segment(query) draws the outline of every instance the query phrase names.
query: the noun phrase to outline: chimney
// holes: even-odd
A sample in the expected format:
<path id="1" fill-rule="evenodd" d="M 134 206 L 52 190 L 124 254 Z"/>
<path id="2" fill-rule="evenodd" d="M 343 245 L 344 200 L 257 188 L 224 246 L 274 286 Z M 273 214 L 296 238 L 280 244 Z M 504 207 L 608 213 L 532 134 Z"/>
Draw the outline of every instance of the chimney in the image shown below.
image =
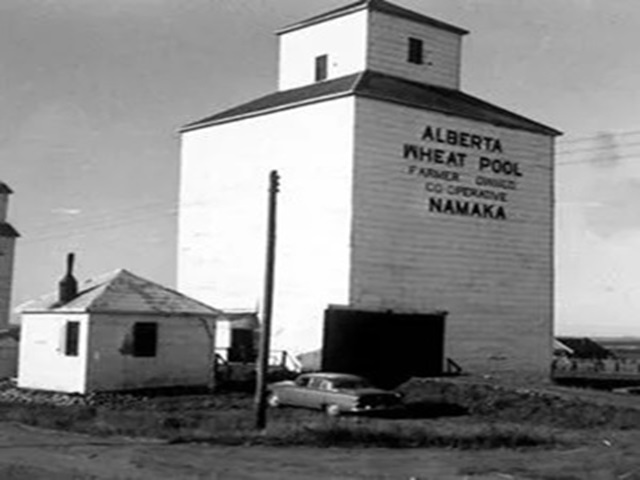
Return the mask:
<path id="1" fill-rule="evenodd" d="M 68 303 L 76 297 L 78 293 L 78 287 L 77 282 L 73 275 L 74 258 L 76 258 L 72 252 L 67 255 L 67 270 L 65 276 L 59 281 L 59 294 L 58 303 L 61 305 Z"/>

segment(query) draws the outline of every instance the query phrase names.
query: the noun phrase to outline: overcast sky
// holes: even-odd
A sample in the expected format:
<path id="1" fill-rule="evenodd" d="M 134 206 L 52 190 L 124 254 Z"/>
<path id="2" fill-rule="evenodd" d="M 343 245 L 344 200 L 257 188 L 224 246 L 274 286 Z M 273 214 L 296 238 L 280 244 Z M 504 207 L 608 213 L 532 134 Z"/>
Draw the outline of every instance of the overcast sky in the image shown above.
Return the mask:
<path id="1" fill-rule="evenodd" d="M 15 274 L 14 305 L 52 289 L 63 271 L 65 253 L 77 251 L 80 279 L 122 267 L 168 285 L 174 285 L 177 193 L 179 166 L 178 126 L 276 89 L 277 38 L 271 33 L 279 27 L 347 3 L 339 0 L 108 0 L 0 0 L 0 178 L 14 189 L 9 219 L 21 232 Z M 640 39 L 640 3 L 633 0 L 397 0 L 398 4 L 470 30 L 463 47 L 463 90 L 565 132 L 558 144 L 558 281 L 558 332 L 580 334 L 640 334 L 640 229 L 640 163 L 634 152 L 640 153 L 640 66 L 635 49 Z"/>

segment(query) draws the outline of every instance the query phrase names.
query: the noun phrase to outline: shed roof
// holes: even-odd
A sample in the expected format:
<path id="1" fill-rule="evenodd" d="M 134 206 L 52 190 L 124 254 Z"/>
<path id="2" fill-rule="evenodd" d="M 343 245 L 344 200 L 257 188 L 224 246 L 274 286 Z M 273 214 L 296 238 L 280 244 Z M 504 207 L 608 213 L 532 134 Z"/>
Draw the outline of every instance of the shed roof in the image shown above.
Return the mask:
<path id="1" fill-rule="evenodd" d="M 0 222 L 0 237 L 11 238 L 19 237 L 20 235 L 14 227 L 8 223 L 4 222 Z"/>
<path id="2" fill-rule="evenodd" d="M 554 339 L 553 347 L 554 351 L 563 351 L 569 354 L 573 354 L 575 352 L 574 351 L 558 339 Z"/>
<path id="3" fill-rule="evenodd" d="M 25 303 L 17 308 L 22 313 L 47 313 L 51 312 L 152 314 L 167 315 L 181 315 L 215 317 L 221 316 L 222 312 L 218 310 L 169 288 L 135 275 L 124 269 L 120 269 L 88 281 L 79 286 L 79 294 L 72 300 L 64 304 L 59 304 L 57 293 L 49 294 L 41 298 Z"/>
<path id="4" fill-rule="evenodd" d="M 590 338 L 586 337 L 559 337 L 556 339 L 572 350 L 572 354 L 576 357 L 581 358 L 609 358 L 614 357 L 613 353 L 609 350 Z"/>
<path id="5" fill-rule="evenodd" d="M 330 11 L 295 23 L 287 26 L 277 31 L 278 34 L 282 34 L 339 17 L 362 10 L 375 11 L 385 13 L 389 15 L 414 21 L 420 23 L 425 24 L 462 35 L 469 33 L 468 31 L 458 27 L 402 7 L 384 0 L 361 0 Z"/>
<path id="6" fill-rule="evenodd" d="M 2 182 L 0 182 L 0 194 L 9 194 L 13 193 L 12 189 L 6 184 Z"/>
<path id="7" fill-rule="evenodd" d="M 224 321 L 228 321 L 234 329 L 238 329 L 255 330 L 259 328 L 260 324 L 257 311 L 249 310 L 238 311 L 230 310 L 225 310 L 219 320 Z"/>
<path id="8" fill-rule="evenodd" d="M 270 94 L 186 125 L 180 130 L 184 132 L 250 117 L 351 95 L 379 100 L 484 122 L 498 126 L 533 132 L 552 136 L 561 135 L 560 131 L 547 126 L 457 90 L 417 82 L 373 71 L 367 71 L 339 78 Z"/>

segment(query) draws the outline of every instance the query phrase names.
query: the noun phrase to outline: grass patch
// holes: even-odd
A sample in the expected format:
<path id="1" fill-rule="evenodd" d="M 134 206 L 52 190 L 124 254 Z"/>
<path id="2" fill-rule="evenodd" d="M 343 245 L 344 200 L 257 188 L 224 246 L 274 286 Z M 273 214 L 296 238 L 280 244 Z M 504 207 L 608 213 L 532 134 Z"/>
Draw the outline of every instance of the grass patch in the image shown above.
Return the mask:
<path id="1" fill-rule="evenodd" d="M 59 407 L 51 405 L 33 405 L 29 406 L 12 404 L 0 403 L 0 419 L 6 421 L 12 421 L 38 427 L 65 430 L 77 430 L 90 427 L 95 421 L 97 414 L 96 408 L 91 407 L 77 406 Z"/>
<path id="2" fill-rule="evenodd" d="M 269 428 L 261 433 L 254 429 L 253 399 L 250 395 L 236 394 L 220 394 L 215 395 L 158 397 L 128 408 L 110 408 L 106 406 L 60 406 L 41 404 L 32 405 L 0 403 L 0 420 L 13 421 L 34 426 L 100 435 L 118 435 L 164 439 L 172 443 L 198 442 L 221 445 L 254 445 L 279 446 L 421 448 L 436 447 L 468 449 L 515 448 L 554 446 L 560 441 L 552 431 L 509 425 L 423 419 L 342 418 L 330 419 L 318 412 L 294 409 L 285 409 L 269 412 Z"/>
<path id="3" fill-rule="evenodd" d="M 223 445 L 302 446 L 364 448 L 435 448 L 480 449 L 542 447 L 555 446 L 562 442 L 551 431 L 535 431 L 516 426 L 476 425 L 444 430 L 432 424 L 413 424 L 386 422 L 375 422 L 355 423 L 347 421 L 335 421 L 333 422 L 316 422 L 301 426 L 277 423 L 262 433 L 248 431 L 236 432 L 232 435 L 221 432 L 212 435 L 177 437 L 172 440 L 173 443 L 198 442 Z"/>
<path id="4" fill-rule="evenodd" d="M 497 385 L 477 383 L 459 383 L 416 379 L 400 387 L 410 401 L 420 402 L 429 401 L 458 405 L 467 409 L 471 415 L 491 421 L 502 421 L 543 425 L 569 429 L 587 429 L 604 427 L 614 429 L 635 429 L 640 425 L 640 409 L 607 403 L 599 403 L 576 395 L 561 395 L 525 388 L 507 388 Z"/>

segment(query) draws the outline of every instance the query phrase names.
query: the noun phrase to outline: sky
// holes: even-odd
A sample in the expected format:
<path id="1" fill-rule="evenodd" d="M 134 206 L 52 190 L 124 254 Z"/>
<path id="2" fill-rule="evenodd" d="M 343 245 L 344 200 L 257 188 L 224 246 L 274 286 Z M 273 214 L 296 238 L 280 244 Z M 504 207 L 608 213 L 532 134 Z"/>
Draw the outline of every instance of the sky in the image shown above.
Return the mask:
<path id="1" fill-rule="evenodd" d="M 77 252 L 77 276 L 82 279 L 122 267 L 169 286 L 175 286 L 177 198 L 179 181 L 179 126 L 276 90 L 277 28 L 345 4 L 348 0 L 111 0 L 104 2 L 81 0 L 1 0 L 0 5 L 0 180 L 14 188 L 8 220 L 21 232 L 16 257 L 13 298 L 14 305 L 52 290 L 63 272 L 66 252 Z M 557 143 L 556 329 L 559 334 L 594 335 L 640 335 L 640 216 L 640 65 L 634 48 L 640 38 L 640 4 L 634 0 L 396 0 L 398 4 L 472 31 L 464 40 L 462 88 L 467 92 L 565 132 Z"/>

